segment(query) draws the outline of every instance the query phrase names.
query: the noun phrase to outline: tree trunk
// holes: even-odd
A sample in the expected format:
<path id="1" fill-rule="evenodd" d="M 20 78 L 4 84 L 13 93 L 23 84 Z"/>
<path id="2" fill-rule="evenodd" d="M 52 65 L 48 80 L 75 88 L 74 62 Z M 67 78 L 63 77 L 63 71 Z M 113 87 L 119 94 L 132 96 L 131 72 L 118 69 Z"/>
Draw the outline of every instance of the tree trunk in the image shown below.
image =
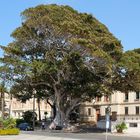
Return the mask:
<path id="1" fill-rule="evenodd" d="M 57 112 L 55 102 L 52 107 L 53 111 L 53 121 L 55 119 L 56 115 Z"/>
<path id="2" fill-rule="evenodd" d="M 49 99 L 47 99 L 47 102 L 50 106 L 52 110 L 53 114 L 52 113 L 52 118 L 54 121 L 56 114 L 56 106 L 55 102 L 51 104 L 49 101 Z"/>
<path id="3" fill-rule="evenodd" d="M 41 121 L 41 117 L 40 106 L 40 98 L 37 98 L 38 106 L 38 111 L 39 117 L 39 121 Z"/>
<path id="4" fill-rule="evenodd" d="M 56 125 L 57 126 L 64 128 L 67 128 L 69 125 L 69 120 L 67 115 L 66 114 L 65 112 L 64 114 L 64 110 L 58 109 L 60 108 L 56 106 L 56 113 L 55 117 L 50 125 L 50 127 L 48 128 L 52 129 L 56 129 Z"/>
<path id="5" fill-rule="evenodd" d="M 79 98 L 73 99 L 67 97 L 66 94 L 61 94 L 61 92 L 59 88 L 58 90 L 55 84 L 54 84 L 55 100 L 56 111 L 56 115 L 54 119 L 49 128 L 51 129 L 55 129 L 57 125 L 62 127 L 63 128 L 68 128 L 69 126 L 69 114 L 75 106 L 79 103 L 80 99 Z"/>
<path id="6" fill-rule="evenodd" d="M 2 114 L 1 118 L 2 116 L 2 119 L 5 119 L 5 113 L 4 115 L 5 111 L 5 98 L 4 100 L 5 96 L 4 98 L 4 92 L 1 92 L 1 104 Z"/>

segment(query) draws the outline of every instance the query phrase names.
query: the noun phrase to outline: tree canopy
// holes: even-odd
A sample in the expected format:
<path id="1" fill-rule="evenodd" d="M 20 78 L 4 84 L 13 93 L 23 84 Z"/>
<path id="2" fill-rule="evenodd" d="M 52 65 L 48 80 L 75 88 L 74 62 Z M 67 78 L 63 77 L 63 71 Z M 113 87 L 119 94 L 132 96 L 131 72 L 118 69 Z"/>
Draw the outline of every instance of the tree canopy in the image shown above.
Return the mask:
<path id="1" fill-rule="evenodd" d="M 113 86 L 116 86 L 117 83 L 118 86 L 116 87 L 119 87 L 118 90 L 126 92 L 133 91 L 140 91 L 140 49 L 133 49 L 135 50 L 127 51 L 125 52 L 121 58 L 118 64 L 117 72 L 115 78 L 116 79 L 113 84 Z"/>
<path id="2" fill-rule="evenodd" d="M 111 34 L 105 25 L 99 22 L 96 18 L 89 14 L 85 13 L 80 13 L 68 6 L 60 6 L 53 4 L 51 5 L 40 5 L 36 7 L 27 9 L 21 13 L 23 21 L 21 26 L 16 29 L 11 35 L 15 39 L 6 47 L 0 47 L 5 51 L 4 57 L 0 59 L 3 64 L 1 70 L 5 70 L 6 78 L 13 81 L 12 91 L 17 98 L 24 100 L 31 98 L 33 94 L 33 90 L 39 91 L 39 94 L 44 93 L 40 96 L 44 98 L 49 98 L 55 102 L 63 122 L 67 118 L 71 110 L 82 101 L 89 101 L 98 96 L 102 96 L 102 94 L 110 94 L 114 90 L 120 90 L 124 89 L 119 87 L 121 79 L 125 80 L 127 76 L 122 76 L 123 70 L 127 73 L 131 74 L 131 66 L 133 70 L 137 71 L 139 68 L 139 50 L 123 53 L 120 41 Z M 132 66 L 128 65 L 132 62 Z"/>

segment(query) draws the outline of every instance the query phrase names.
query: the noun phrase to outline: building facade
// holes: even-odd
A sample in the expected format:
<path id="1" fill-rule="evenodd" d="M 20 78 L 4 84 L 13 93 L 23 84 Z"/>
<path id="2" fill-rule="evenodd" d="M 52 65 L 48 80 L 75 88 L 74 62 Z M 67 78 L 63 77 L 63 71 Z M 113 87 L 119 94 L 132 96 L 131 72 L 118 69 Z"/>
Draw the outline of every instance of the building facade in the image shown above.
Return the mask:
<path id="1" fill-rule="evenodd" d="M 8 116 L 15 118 L 22 118 L 23 113 L 26 111 L 33 111 L 33 104 L 34 100 L 32 99 L 31 99 L 27 101 L 25 102 L 27 103 L 23 103 L 14 98 L 11 99 L 9 95 L 5 93 L 4 96 L 4 113 L 5 117 L 10 117 Z M 44 119 L 45 117 L 45 114 L 43 113 L 47 112 L 47 116 L 46 117 L 48 117 L 48 118 L 52 116 L 51 108 L 47 103 L 45 100 L 41 100 L 40 105 L 40 109 L 41 119 Z M 35 100 L 35 111 L 37 114 L 37 116 L 39 116 L 39 112 L 38 103 L 36 99 Z M 2 106 L 0 109 L 0 116 L 2 116 Z M 1 105 L 1 100 L 2 100 L 0 97 L 0 103 Z"/>
<path id="2" fill-rule="evenodd" d="M 114 127 L 116 123 L 124 122 L 126 123 L 128 128 L 132 128 L 131 129 L 127 129 L 131 131 L 133 129 L 140 131 L 140 92 L 133 92 L 125 93 L 119 92 L 117 91 L 109 97 L 105 96 L 100 97 L 102 98 L 97 98 L 91 102 L 87 102 L 81 103 L 81 105 L 79 109 L 80 113 L 80 118 L 82 122 L 93 122 L 97 124 L 101 128 L 105 128 L 106 109 L 109 107 L 110 109 L 110 117 L 112 126 Z M 9 96 L 6 93 L 5 96 L 5 115 L 9 115 L 14 118 L 22 118 L 22 117 L 23 112 L 30 110 L 32 111 L 33 109 L 33 99 L 28 100 L 26 103 L 22 103 L 18 101 L 14 98 L 11 100 Z M 47 117 L 51 117 L 52 116 L 51 107 L 45 102 L 47 101 L 41 101 L 40 107 L 41 109 L 41 119 L 44 119 L 45 116 L 44 113 L 47 112 Z M 39 117 L 38 104 L 36 100 L 35 99 L 35 111 Z M 0 112 L 1 114 L 1 110 Z"/>
<path id="3" fill-rule="evenodd" d="M 128 128 L 140 128 L 140 92 L 132 92 L 126 93 L 118 92 L 118 91 L 113 93 L 110 97 L 104 96 L 100 98 L 96 98 L 94 101 L 89 103 L 90 102 L 83 103 L 80 108 L 81 120 L 84 121 L 97 122 L 95 123 L 102 122 L 105 120 L 107 106 L 108 107 L 110 108 L 110 115 L 112 124 L 116 122 L 117 123 L 121 122 L 125 122 L 126 123 Z"/>
<path id="4" fill-rule="evenodd" d="M 14 98 L 12 100 L 11 111 L 10 113 L 11 117 L 16 118 L 22 118 L 23 112 L 29 111 L 33 111 L 33 104 L 34 100 L 32 99 L 31 99 L 27 101 L 25 102 L 27 103 L 21 103 L 20 101 L 16 101 L 18 100 Z M 51 108 L 47 103 L 46 101 L 42 100 L 40 103 L 40 111 L 41 119 L 44 119 L 45 118 L 45 114 L 43 113 L 47 112 L 47 117 L 50 117 L 51 115 Z M 38 116 L 39 116 L 39 112 L 38 103 L 36 99 L 35 100 L 35 111 L 37 115 Z"/>

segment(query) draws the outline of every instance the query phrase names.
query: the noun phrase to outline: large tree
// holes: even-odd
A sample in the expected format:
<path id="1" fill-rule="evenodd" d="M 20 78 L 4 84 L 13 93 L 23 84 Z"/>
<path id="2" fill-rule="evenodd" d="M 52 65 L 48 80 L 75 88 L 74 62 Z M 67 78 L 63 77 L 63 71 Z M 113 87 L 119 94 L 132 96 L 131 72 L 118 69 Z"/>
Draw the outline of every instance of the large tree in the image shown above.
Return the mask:
<path id="1" fill-rule="evenodd" d="M 109 32 L 107 28 L 91 15 L 84 13 L 79 13 L 75 10 L 68 6 L 46 5 L 41 5 L 34 8 L 30 8 L 26 10 L 21 14 L 23 19 L 22 26 L 17 28 L 11 35 L 15 40 L 6 47 L 2 47 L 5 53 L 4 58 L 0 58 L 6 68 L 5 69 L 10 71 L 7 73 L 12 73 L 12 77 L 8 76 L 13 80 L 15 88 L 18 85 L 21 92 L 17 92 L 20 96 L 28 97 L 26 98 L 32 97 L 33 90 L 37 90 L 37 86 L 42 86 L 47 98 L 49 97 L 53 98 L 53 102 L 55 103 L 57 111 L 56 116 L 55 123 L 59 123 L 63 126 L 67 126 L 68 115 L 73 108 L 83 101 L 89 101 L 97 96 L 101 96 L 102 93 L 107 94 L 111 93 L 112 78 L 114 74 L 114 69 L 116 64 L 122 56 L 122 47 L 119 41 Z M 31 91 L 29 96 L 28 86 Z M 25 94 L 28 96 L 23 95 Z"/>

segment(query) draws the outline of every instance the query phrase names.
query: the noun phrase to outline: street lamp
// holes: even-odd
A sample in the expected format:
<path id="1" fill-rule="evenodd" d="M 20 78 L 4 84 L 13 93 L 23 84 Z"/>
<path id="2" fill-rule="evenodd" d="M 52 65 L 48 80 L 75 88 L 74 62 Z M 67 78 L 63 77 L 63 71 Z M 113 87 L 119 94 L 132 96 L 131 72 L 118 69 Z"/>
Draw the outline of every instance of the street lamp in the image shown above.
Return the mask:
<path id="1" fill-rule="evenodd" d="M 106 109 L 106 140 L 107 140 L 107 136 L 108 130 L 110 127 L 110 116 L 111 108 L 109 104 Z"/>

